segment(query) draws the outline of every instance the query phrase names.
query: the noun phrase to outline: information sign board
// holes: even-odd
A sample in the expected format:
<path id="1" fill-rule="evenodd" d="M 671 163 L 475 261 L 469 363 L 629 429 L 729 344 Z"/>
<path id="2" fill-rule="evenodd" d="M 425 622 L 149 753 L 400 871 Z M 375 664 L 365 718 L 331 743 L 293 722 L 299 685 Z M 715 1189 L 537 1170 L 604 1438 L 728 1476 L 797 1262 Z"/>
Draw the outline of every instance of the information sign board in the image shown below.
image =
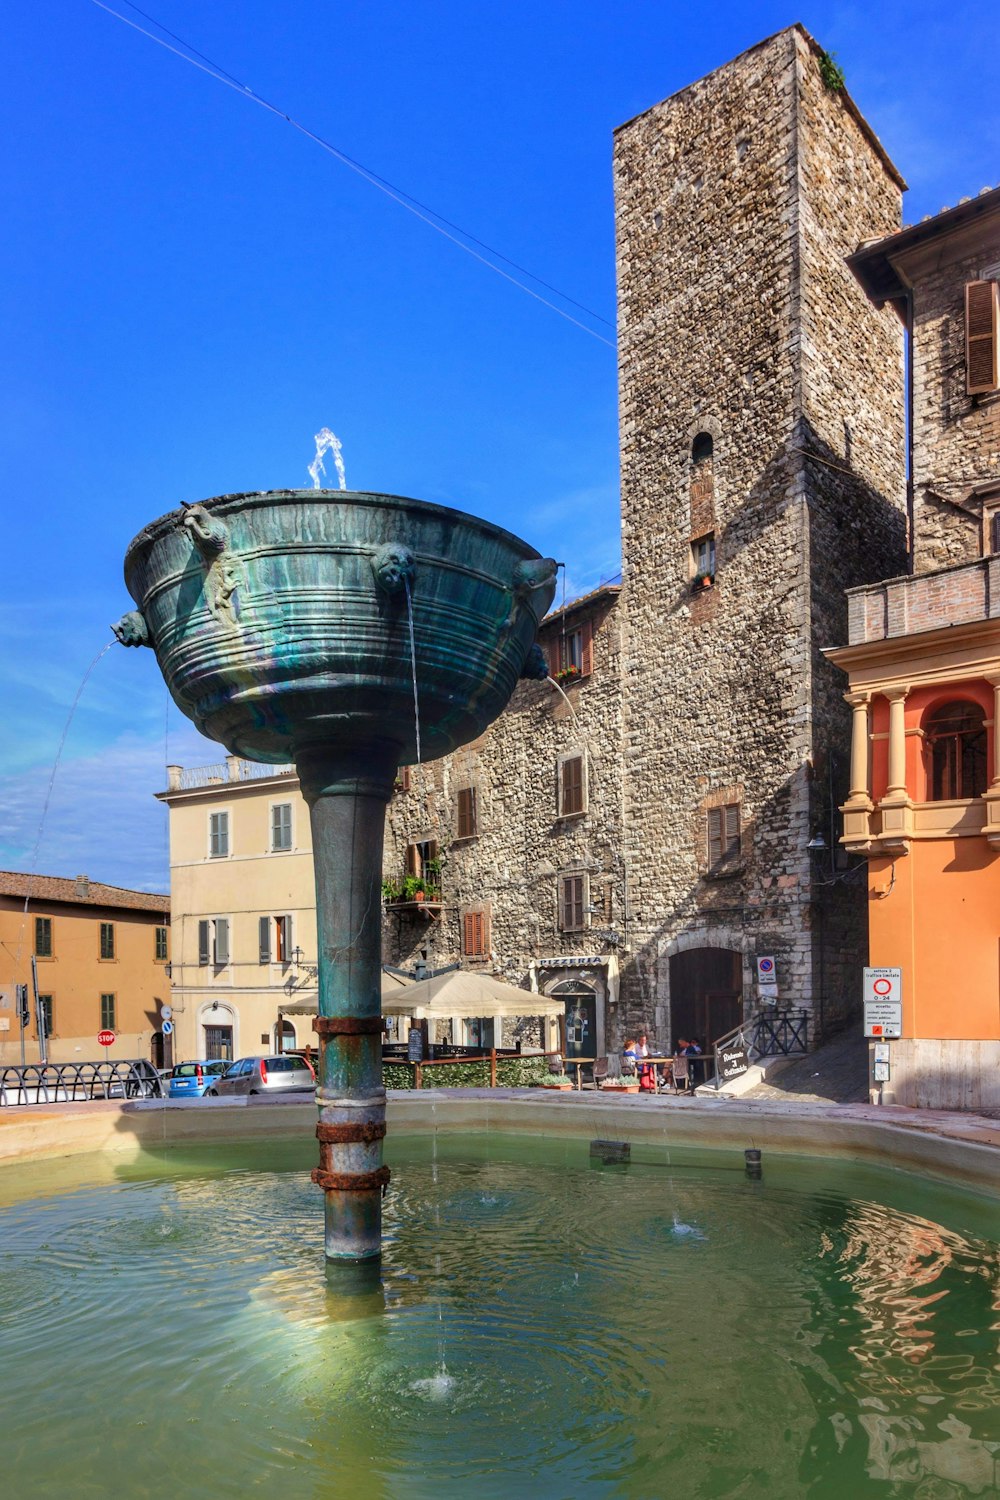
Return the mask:
<path id="1" fill-rule="evenodd" d="M 749 1070 L 750 1063 L 746 1046 L 738 1041 L 718 1049 L 718 1075 L 721 1080 L 727 1081 L 740 1076 Z"/>
<path id="2" fill-rule="evenodd" d="M 864 1024 L 865 1036 L 869 1038 L 897 1038 L 901 1036 L 902 1022 L 901 969 L 894 967 L 869 967 L 864 969 Z"/>

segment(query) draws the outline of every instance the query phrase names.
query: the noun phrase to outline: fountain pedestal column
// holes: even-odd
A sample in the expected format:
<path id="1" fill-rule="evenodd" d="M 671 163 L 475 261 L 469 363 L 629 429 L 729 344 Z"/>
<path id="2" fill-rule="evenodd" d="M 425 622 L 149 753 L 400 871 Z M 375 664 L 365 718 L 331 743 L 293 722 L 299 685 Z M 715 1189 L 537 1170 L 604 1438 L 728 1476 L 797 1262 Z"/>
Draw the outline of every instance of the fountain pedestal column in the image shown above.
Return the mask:
<path id="1" fill-rule="evenodd" d="M 381 1252 L 381 1199 L 390 1173 L 382 1164 L 382 1143 L 385 1133 L 385 1093 L 382 1081 L 381 950 L 381 883 L 385 810 L 393 788 L 400 748 L 396 742 L 367 740 L 350 746 L 307 745 L 296 749 L 295 761 L 303 794 L 310 808 L 315 868 L 320 1012 L 315 1023 L 319 1038 L 318 1086 L 320 1166 L 311 1177 L 325 1192 L 325 1251 L 328 1259 L 357 1261 L 377 1258 Z"/>

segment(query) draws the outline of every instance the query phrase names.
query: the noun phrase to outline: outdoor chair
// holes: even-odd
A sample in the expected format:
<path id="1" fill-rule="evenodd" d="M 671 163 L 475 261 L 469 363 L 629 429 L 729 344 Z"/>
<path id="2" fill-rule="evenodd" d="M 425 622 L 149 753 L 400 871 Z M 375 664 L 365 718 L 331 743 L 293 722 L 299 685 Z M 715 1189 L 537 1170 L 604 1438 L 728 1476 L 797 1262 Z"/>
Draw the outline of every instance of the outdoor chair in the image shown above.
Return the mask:
<path id="1" fill-rule="evenodd" d="M 687 1056 L 675 1056 L 672 1062 L 671 1071 L 673 1092 L 686 1092 L 690 1089 L 691 1079 L 689 1065 L 689 1060 Z"/>
<path id="2" fill-rule="evenodd" d="M 595 1060 L 593 1071 L 594 1085 L 599 1089 L 604 1082 L 622 1077 L 622 1062 L 619 1054 L 609 1054 Z"/>

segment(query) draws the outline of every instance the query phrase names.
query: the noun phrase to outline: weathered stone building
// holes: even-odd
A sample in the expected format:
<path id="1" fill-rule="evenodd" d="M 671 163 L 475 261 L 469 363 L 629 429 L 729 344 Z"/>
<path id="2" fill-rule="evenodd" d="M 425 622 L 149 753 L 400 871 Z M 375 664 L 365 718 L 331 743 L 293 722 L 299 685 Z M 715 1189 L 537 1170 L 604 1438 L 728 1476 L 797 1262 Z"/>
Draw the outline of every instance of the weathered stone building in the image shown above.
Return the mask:
<path id="1" fill-rule="evenodd" d="M 754 956 L 775 957 L 780 1001 L 810 1009 L 820 1029 L 856 1005 L 866 955 L 864 893 L 849 871 L 807 849 L 819 833 L 833 846 L 833 810 L 846 792 L 850 720 L 839 677 L 820 650 L 846 636 L 845 589 L 904 567 L 902 334 L 896 317 L 871 306 L 844 262 L 862 241 L 897 229 L 903 183 L 819 48 L 797 25 L 769 39 L 618 130 L 615 151 L 620 326 L 623 582 L 553 614 L 541 633 L 553 667 L 566 673 L 566 701 L 548 684 L 522 684 L 502 719 L 461 754 L 409 772 L 390 812 L 386 869 L 426 880 L 436 899 L 387 907 L 387 957 L 488 964 L 509 979 L 568 995 L 568 1026 L 580 1052 L 598 1054 L 641 1024 L 664 1046 L 689 1031 L 711 1041 L 756 1005 Z"/>

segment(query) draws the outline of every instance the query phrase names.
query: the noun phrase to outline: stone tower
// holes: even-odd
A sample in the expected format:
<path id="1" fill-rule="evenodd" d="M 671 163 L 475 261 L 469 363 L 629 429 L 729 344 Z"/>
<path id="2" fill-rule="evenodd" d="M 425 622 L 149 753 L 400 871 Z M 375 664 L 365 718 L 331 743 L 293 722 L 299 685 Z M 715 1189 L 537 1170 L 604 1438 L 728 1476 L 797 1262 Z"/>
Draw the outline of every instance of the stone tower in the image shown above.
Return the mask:
<path id="1" fill-rule="evenodd" d="M 623 814 L 629 944 L 622 1028 L 644 1022 L 661 1042 L 692 1033 L 709 1042 L 759 1006 L 756 957 L 775 958 L 779 1003 L 812 1011 L 812 1038 L 858 1004 L 866 948 L 864 879 L 835 858 L 834 808 L 846 795 L 850 722 L 841 679 L 819 652 L 846 637 L 845 588 L 905 570 L 904 412 L 901 329 L 893 310 L 875 311 L 844 262 L 860 243 L 898 228 L 904 183 L 820 47 L 797 25 L 777 34 L 618 129 L 615 146 L 623 541 Z"/>

